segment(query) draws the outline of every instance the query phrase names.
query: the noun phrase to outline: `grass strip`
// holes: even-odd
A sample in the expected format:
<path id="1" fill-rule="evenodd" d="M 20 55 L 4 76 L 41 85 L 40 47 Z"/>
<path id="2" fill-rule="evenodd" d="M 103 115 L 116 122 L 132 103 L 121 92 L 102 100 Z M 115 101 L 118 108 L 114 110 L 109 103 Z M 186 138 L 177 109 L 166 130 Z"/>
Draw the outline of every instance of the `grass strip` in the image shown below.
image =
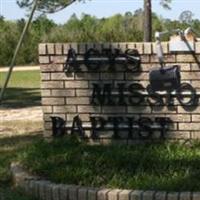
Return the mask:
<path id="1" fill-rule="evenodd" d="M 38 106 L 41 104 L 40 83 L 40 71 L 35 71 L 19 71 L 13 72 L 7 89 L 6 89 L 3 103 L 2 107 L 17 108 L 17 107 Z M 7 73 L 3 72 L 0 72 L 0 86 L 2 87 L 5 80 L 6 76 Z"/>

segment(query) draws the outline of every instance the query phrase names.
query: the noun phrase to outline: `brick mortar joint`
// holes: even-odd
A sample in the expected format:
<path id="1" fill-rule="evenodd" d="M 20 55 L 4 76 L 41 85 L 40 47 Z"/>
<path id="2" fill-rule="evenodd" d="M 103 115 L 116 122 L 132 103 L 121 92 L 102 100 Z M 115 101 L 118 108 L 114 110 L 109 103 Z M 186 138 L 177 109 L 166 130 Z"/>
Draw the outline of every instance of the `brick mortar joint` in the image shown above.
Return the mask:
<path id="1" fill-rule="evenodd" d="M 106 200 L 109 200 L 108 196 L 111 195 L 117 196 L 118 200 L 124 200 L 123 194 L 124 195 L 128 195 L 127 200 L 131 200 L 131 195 L 136 195 L 138 196 L 138 200 L 143 200 L 144 196 L 149 194 L 149 195 L 153 197 L 149 200 L 153 200 L 157 194 L 165 196 L 169 200 L 171 200 L 171 195 L 174 200 L 174 196 L 178 197 L 190 194 L 190 198 L 196 200 L 196 199 L 200 199 L 200 192 L 192 192 L 188 191 L 176 192 L 171 192 L 152 190 L 136 190 L 116 189 L 102 188 L 88 187 L 73 185 L 67 185 L 55 184 L 52 182 L 43 179 L 37 176 L 33 176 L 28 173 L 20 163 L 12 162 L 10 168 L 13 180 L 16 184 L 15 185 L 16 187 L 20 187 L 26 191 L 27 193 L 31 193 L 33 196 L 37 194 L 32 193 L 31 189 L 32 189 L 28 183 L 27 185 L 27 180 L 29 183 L 32 181 L 33 184 L 38 184 L 38 182 L 44 183 L 48 184 L 44 187 L 50 186 L 49 187 L 53 185 L 54 186 L 59 190 L 63 189 L 63 185 L 67 190 L 68 188 L 68 193 L 70 190 L 76 191 L 76 195 L 78 196 L 80 190 L 86 190 L 87 195 L 90 193 L 87 191 L 94 191 L 96 194 L 96 200 L 99 199 L 99 194 L 102 194 L 101 195 L 106 191 L 107 191 L 104 195 L 106 195 Z M 56 195 L 56 191 L 52 190 L 52 188 L 50 188 L 52 196 Z M 44 195 L 47 197 L 43 200 L 48 200 L 48 195 Z M 83 200 L 79 198 L 75 200 Z M 29 187 L 27 192 L 27 186 L 28 185 L 29 185 L 28 188 Z M 124 194 L 122 193 L 125 192 Z M 87 198 L 88 200 L 88 195 Z"/>

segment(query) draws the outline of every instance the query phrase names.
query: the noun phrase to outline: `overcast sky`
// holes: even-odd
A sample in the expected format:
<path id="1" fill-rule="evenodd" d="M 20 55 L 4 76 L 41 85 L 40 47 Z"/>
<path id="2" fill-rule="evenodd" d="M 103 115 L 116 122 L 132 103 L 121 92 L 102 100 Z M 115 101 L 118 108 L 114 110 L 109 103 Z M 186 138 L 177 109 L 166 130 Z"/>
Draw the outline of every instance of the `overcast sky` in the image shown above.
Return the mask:
<path id="1" fill-rule="evenodd" d="M 100 18 L 103 17 L 107 17 L 113 15 L 117 13 L 124 13 L 128 11 L 134 12 L 135 10 L 143 7 L 143 0 L 93 0 L 86 3 L 81 3 L 77 2 L 62 11 L 54 14 L 48 15 L 48 17 L 58 23 L 62 23 L 66 22 L 73 13 L 76 13 L 78 17 L 83 13 L 94 15 Z M 172 0 L 173 2 L 171 5 L 172 9 L 170 11 L 162 8 L 159 4 L 159 0 L 152 0 L 153 4 L 153 11 L 165 18 L 178 19 L 182 11 L 188 10 L 192 11 L 194 15 L 194 18 L 200 19 L 200 0 Z M 0 15 L 3 15 L 7 19 L 13 20 L 18 19 L 25 17 L 27 12 L 24 10 L 19 8 L 16 3 L 16 0 L 0 0 Z"/>

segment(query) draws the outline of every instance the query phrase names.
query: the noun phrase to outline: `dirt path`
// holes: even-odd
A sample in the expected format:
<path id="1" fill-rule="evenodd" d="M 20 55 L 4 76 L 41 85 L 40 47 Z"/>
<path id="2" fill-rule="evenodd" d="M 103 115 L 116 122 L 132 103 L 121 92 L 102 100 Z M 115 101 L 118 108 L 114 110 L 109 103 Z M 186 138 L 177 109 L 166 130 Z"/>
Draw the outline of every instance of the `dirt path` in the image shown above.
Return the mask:
<path id="1" fill-rule="evenodd" d="M 8 121 L 24 120 L 27 121 L 29 120 L 34 121 L 38 121 L 42 120 L 42 110 L 40 106 L 35 107 L 22 108 L 16 109 L 7 109 L 9 108 L 4 109 L 0 109 L 0 115 L 3 122 Z"/>
<path id="2" fill-rule="evenodd" d="M 38 66 L 17 66 L 15 67 L 14 67 L 13 71 L 29 71 L 38 70 L 41 68 Z M 9 68 L 10 67 L 0 67 L 0 72 L 8 72 Z"/>
<path id="3" fill-rule="evenodd" d="M 39 132 L 43 130 L 43 124 L 42 120 L 43 120 L 42 110 L 40 106 L 36 106 L 38 107 L 32 107 L 15 109 L 3 108 L 0 109 L 0 136 L 6 136 L 22 134 L 27 133 Z"/>

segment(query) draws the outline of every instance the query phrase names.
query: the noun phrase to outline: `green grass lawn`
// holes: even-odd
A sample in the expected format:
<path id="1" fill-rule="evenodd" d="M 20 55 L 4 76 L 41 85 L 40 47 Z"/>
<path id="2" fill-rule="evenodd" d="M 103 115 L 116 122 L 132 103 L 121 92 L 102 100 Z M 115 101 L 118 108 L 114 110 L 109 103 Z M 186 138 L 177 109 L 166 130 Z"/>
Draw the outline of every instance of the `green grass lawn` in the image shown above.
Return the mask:
<path id="1" fill-rule="evenodd" d="M 78 140 L 65 138 L 66 139 L 58 139 L 48 143 L 42 140 L 28 147 L 24 152 L 19 155 L 19 160 L 33 173 L 38 174 L 51 180 L 58 183 L 76 184 L 78 185 L 100 187 L 118 188 L 151 190 L 184 191 L 200 191 L 200 141 L 189 145 L 175 144 L 171 144 L 167 143 L 163 144 L 139 145 L 133 146 L 92 146 L 76 141 Z"/>
<path id="2" fill-rule="evenodd" d="M 37 140 L 42 136 L 34 135 L 20 135 L 22 136 L 8 137 L 0 137 L 0 199 L 3 200 L 30 200 L 32 199 L 24 195 L 21 191 L 17 190 L 17 191 L 11 189 L 11 177 L 10 170 L 9 170 L 11 162 L 16 160 L 18 155 L 23 152 L 25 151 L 27 145 L 30 145 L 33 141 Z"/>
<path id="3" fill-rule="evenodd" d="M 40 71 L 15 71 L 17 72 L 13 72 L 7 89 L 6 90 L 3 103 L 3 107 L 14 107 L 14 108 L 18 107 L 35 106 L 40 105 L 41 98 L 40 95 Z M 0 86 L 2 87 L 3 84 L 5 80 L 6 74 L 5 72 L 0 72 Z"/>

